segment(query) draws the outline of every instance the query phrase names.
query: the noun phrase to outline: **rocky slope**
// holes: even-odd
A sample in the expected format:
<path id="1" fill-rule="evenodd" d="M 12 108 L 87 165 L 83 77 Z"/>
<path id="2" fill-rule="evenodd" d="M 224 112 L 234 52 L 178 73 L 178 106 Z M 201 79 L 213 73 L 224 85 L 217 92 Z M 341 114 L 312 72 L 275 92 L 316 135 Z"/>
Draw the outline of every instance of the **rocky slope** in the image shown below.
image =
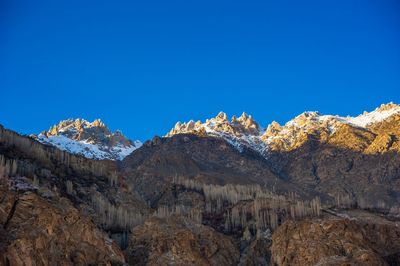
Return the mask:
<path id="1" fill-rule="evenodd" d="M 170 188 L 170 184 L 175 176 L 180 176 L 208 184 L 222 185 L 227 184 L 262 184 L 277 190 L 288 190 L 286 189 L 298 190 L 289 182 L 284 182 L 279 176 L 272 172 L 267 162 L 260 156 L 252 150 L 248 150 L 241 153 L 222 139 L 210 137 L 201 137 L 194 135 L 177 135 L 170 138 L 155 138 L 151 141 L 144 143 L 143 147 L 124 159 L 121 165 L 123 174 L 128 177 L 128 182 L 132 184 L 146 200 L 153 202 L 158 200 L 162 195 L 166 196 L 165 191 Z"/>
<path id="2" fill-rule="evenodd" d="M 152 218 L 146 221 L 143 225 L 139 226 L 134 229 L 130 238 L 130 248 L 126 250 L 128 262 L 134 265 L 232 265 L 236 265 L 239 261 L 240 254 L 232 238 L 217 232 L 211 228 L 203 225 L 197 224 L 190 220 L 177 216 L 172 216 L 168 218 Z"/>
<path id="3" fill-rule="evenodd" d="M 100 230 L 86 217 L 82 216 L 79 212 L 67 199 L 56 197 L 46 199 L 33 192 L 36 188 L 28 185 L 10 188 L 1 181 L 0 186 L 0 224 L 0 265 L 85 265 L 94 264 L 99 265 L 122 264 L 125 260 L 123 255 L 116 243 Z"/>
<path id="4" fill-rule="evenodd" d="M 89 122 L 83 119 L 71 119 L 62 121 L 57 125 L 51 127 L 48 131 L 44 131 L 35 138 L 42 143 L 52 145 L 58 148 L 75 154 L 79 154 L 91 159 L 100 159 L 121 160 L 128 155 L 141 146 L 141 142 L 128 140 L 120 131 L 112 132 L 109 129 L 102 121 L 98 119 L 92 122 Z"/>
<path id="5" fill-rule="evenodd" d="M 221 114 L 203 124 L 199 123 L 181 124 L 171 131 L 166 138 L 156 138 L 145 143 L 141 149 L 126 157 L 122 164 L 122 170 L 133 186 L 137 187 L 144 198 L 153 202 L 168 194 L 169 182 L 176 176 L 182 176 L 199 182 L 223 185 L 228 183 L 241 184 L 259 184 L 278 193 L 295 193 L 309 199 L 319 195 L 324 202 L 334 202 L 338 198 L 346 198 L 349 204 L 359 204 L 365 207 L 390 209 L 399 205 L 400 195 L 400 136 L 398 132 L 400 120 L 399 105 L 389 104 L 355 118 L 322 117 L 315 113 L 304 113 L 282 127 L 273 123 L 264 132 L 252 118 L 246 115 L 228 121 L 225 114 Z M 267 153 L 260 152 L 260 147 L 267 147 Z"/>
<path id="6" fill-rule="evenodd" d="M 400 265 L 400 233 L 399 222 L 390 221 L 376 215 L 363 212 L 357 211 L 342 214 L 343 217 L 327 217 L 323 219 L 306 220 L 299 222 L 288 221 L 280 227 L 274 234 L 272 238 L 272 262 L 277 265 Z"/>

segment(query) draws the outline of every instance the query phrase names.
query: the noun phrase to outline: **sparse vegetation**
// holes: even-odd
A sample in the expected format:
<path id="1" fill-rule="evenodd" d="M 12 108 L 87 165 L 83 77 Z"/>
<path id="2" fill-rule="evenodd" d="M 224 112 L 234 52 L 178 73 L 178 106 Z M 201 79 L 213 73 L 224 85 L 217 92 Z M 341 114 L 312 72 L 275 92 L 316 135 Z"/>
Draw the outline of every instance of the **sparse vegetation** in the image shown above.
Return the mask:
<path id="1" fill-rule="evenodd" d="M 176 205 L 171 207 L 165 206 L 161 206 L 155 211 L 153 215 L 161 218 L 165 218 L 176 214 L 181 215 L 190 219 L 198 223 L 202 223 L 202 211 L 196 208 L 189 208 L 186 206 L 180 205 Z"/>
<path id="2" fill-rule="evenodd" d="M 128 230 L 140 224 L 144 221 L 146 217 L 140 213 L 136 211 L 131 211 L 123 206 L 116 206 L 110 202 L 100 194 L 95 194 L 92 198 L 92 204 L 94 208 L 97 212 L 99 216 L 101 224 L 106 228 L 110 228 L 115 227 L 123 229 Z"/>
<path id="3" fill-rule="evenodd" d="M 18 164 L 17 160 L 12 159 L 8 159 L 3 155 L 0 154 L 0 178 L 3 177 L 15 176 L 17 174 Z"/>
<path id="4" fill-rule="evenodd" d="M 113 171 L 109 176 L 108 178 L 111 186 L 116 186 L 118 183 L 118 176 L 116 171 Z"/>
<path id="5" fill-rule="evenodd" d="M 259 185 L 237 185 L 229 184 L 222 186 L 218 185 L 206 184 L 190 179 L 175 176 L 172 183 L 185 189 L 194 190 L 204 194 L 206 202 L 205 213 L 215 214 L 223 212 L 225 219 L 225 230 L 230 231 L 241 228 L 252 227 L 263 230 L 269 228 L 273 230 L 287 219 L 297 220 L 306 217 L 320 217 L 322 208 L 320 198 L 316 197 L 309 201 L 300 199 L 294 192 L 290 192 L 285 195 L 279 195 Z M 346 209 L 350 208 L 371 209 L 379 209 L 384 210 L 388 208 L 383 200 L 371 203 L 363 196 L 356 197 L 348 194 L 336 194 L 334 205 L 327 205 L 326 208 L 333 208 Z"/>
<path id="6" fill-rule="evenodd" d="M 32 184 L 36 187 L 39 187 L 40 183 L 40 182 L 37 176 L 35 174 L 34 177 Z"/>
<path id="7" fill-rule="evenodd" d="M 74 189 L 73 188 L 73 183 L 69 180 L 68 180 L 64 183 L 66 183 L 66 190 L 67 194 L 72 195 L 76 194 L 75 193 Z"/>
<path id="8" fill-rule="evenodd" d="M 318 196 L 310 201 L 304 201 L 296 198 L 295 193 L 288 193 L 288 196 L 282 195 L 278 195 L 258 185 L 235 185 L 229 184 L 224 186 L 205 184 L 184 178 L 174 177 L 173 183 L 187 189 L 195 190 L 204 194 L 206 202 L 206 212 L 213 214 L 224 212 L 225 221 L 224 226 L 226 231 L 232 231 L 238 229 L 252 227 L 256 230 L 265 230 L 269 228 L 273 230 L 282 223 L 285 219 L 299 219 L 309 216 L 320 216 L 321 212 L 321 202 Z"/>
<path id="9" fill-rule="evenodd" d="M 67 168 L 72 168 L 75 172 L 83 174 L 88 173 L 97 176 L 107 176 L 108 174 L 107 167 L 102 161 L 90 160 L 83 157 L 74 155 L 56 148 L 44 145 L 29 137 L 22 136 L 12 131 L 7 130 L 0 126 L 0 142 L 4 146 L 22 151 L 31 159 L 39 162 L 44 166 L 48 166 L 48 168 L 54 167 L 54 164 Z M 3 167 L 2 171 L 8 175 L 12 174 L 16 174 L 18 168 L 18 174 L 23 175 L 28 175 L 33 177 L 35 168 L 25 162 L 17 162 L 18 166 L 13 164 L 10 165 L 10 162 L 3 162 Z M 9 163 L 6 167 L 5 163 Z"/>

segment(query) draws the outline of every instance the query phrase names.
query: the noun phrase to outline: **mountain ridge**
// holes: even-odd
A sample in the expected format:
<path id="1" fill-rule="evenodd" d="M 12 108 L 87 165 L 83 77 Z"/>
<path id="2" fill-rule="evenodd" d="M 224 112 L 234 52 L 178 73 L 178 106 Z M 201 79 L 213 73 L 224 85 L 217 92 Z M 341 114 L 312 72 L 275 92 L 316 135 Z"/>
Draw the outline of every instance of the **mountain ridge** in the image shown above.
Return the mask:
<path id="1" fill-rule="evenodd" d="M 267 159 L 272 151 L 286 151 L 293 150 L 311 136 L 316 136 L 327 141 L 339 129 L 346 126 L 371 131 L 374 126 L 394 116 L 400 116 L 400 105 L 391 102 L 382 105 L 370 112 L 366 112 L 354 117 L 349 116 L 345 117 L 336 115 L 323 115 L 316 111 L 305 111 L 282 125 L 275 121 L 263 128 L 252 116 L 243 112 L 240 117 L 232 116 L 230 120 L 225 112 L 219 112 L 216 117 L 208 119 L 204 122 L 191 120 L 185 123 L 178 122 L 164 137 L 169 137 L 179 134 L 194 134 L 222 138 L 240 151 L 245 147 L 255 151 Z M 100 118 L 90 122 L 81 118 L 64 120 L 37 135 L 31 135 L 42 143 L 55 146 L 61 149 L 75 154 L 79 154 L 91 159 L 99 159 L 122 160 L 143 144 L 139 141 L 132 141 L 126 138 L 119 129 L 112 133 Z"/>
<path id="2" fill-rule="evenodd" d="M 271 150 L 279 150 L 284 151 L 291 150 L 299 146 L 297 142 L 302 139 L 314 134 L 327 138 L 331 136 L 341 127 L 346 126 L 372 131 L 372 127 L 377 124 L 381 123 L 394 116 L 400 116 L 400 105 L 392 103 L 383 104 L 370 112 L 365 112 L 355 117 L 348 116 L 344 117 L 336 115 L 322 115 L 318 112 L 314 111 L 308 111 L 304 112 L 282 125 L 275 121 L 263 128 L 251 116 L 244 113 L 238 118 L 234 116 L 229 120 L 224 112 L 220 112 L 215 118 L 208 119 L 203 123 L 200 121 L 195 122 L 192 120 L 186 123 L 177 122 L 175 126 L 164 136 L 169 137 L 179 134 L 191 134 L 205 135 L 223 138 L 241 151 L 244 145 L 256 151 L 267 158 Z"/>

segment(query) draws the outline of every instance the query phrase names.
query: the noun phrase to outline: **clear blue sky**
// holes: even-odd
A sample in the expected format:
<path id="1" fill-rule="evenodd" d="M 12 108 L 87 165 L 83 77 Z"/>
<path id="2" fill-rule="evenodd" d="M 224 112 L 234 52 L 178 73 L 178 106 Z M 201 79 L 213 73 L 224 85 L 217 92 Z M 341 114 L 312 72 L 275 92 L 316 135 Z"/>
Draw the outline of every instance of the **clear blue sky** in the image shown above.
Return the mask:
<path id="1" fill-rule="evenodd" d="M 129 138 L 145 140 L 165 133 L 178 121 L 210 118 L 222 110 L 231 115 L 245 111 L 251 114 L 264 126 L 273 120 L 283 123 L 305 110 L 318 110 L 324 114 L 354 115 L 374 108 L 381 103 L 392 101 L 400 103 L 400 2 L 396 0 L 283 1 L 205 1 L 73 1 L 43 1 L 1 0 L 0 8 L 0 124 L 23 133 L 37 133 L 62 119 L 79 116 L 88 119 L 101 118 L 113 129 L 120 128 Z"/>

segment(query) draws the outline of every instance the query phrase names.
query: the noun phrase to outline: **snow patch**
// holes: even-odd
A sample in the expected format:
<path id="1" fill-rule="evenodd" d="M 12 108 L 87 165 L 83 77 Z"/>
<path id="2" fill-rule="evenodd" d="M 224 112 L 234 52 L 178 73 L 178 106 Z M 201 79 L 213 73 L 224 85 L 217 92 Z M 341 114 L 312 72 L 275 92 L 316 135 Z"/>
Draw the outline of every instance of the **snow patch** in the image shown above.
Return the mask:
<path id="1" fill-rule="evenodd" d="M 378 108 L 372 112 L 363 114 L 356 117 L 352 117 L 342 118 L 352 124 L 356 125 L 360 127 L 366 127 L 373 124 L 381 122 L 385 120 L 394 115 L 399 115 L 400 113 L 400 106 L 398 105 L 393 105 L 393 107 L 386 110 L 382 110 Z"/>
<path id="2" fill-rule="evenodd" d="M 79 141 L 73 140 L 62 135 L 52 136 L 47 137 L 42 134 L 38 134 L 38 141 L 47 144 L 54 146 L 60 149 L 74 154 L 78 154 L 90 159 L 110 159 L 115 158 L 120 161 L 130 154 L 135 150 L 141 147 L 142 143 L 139 141 L 135 141 L 134 145 L 126 146 L 120 145 L 111 147 L 104 145 L 99 145 L 90 143 L 85 140 L 83 141 Z"/>

